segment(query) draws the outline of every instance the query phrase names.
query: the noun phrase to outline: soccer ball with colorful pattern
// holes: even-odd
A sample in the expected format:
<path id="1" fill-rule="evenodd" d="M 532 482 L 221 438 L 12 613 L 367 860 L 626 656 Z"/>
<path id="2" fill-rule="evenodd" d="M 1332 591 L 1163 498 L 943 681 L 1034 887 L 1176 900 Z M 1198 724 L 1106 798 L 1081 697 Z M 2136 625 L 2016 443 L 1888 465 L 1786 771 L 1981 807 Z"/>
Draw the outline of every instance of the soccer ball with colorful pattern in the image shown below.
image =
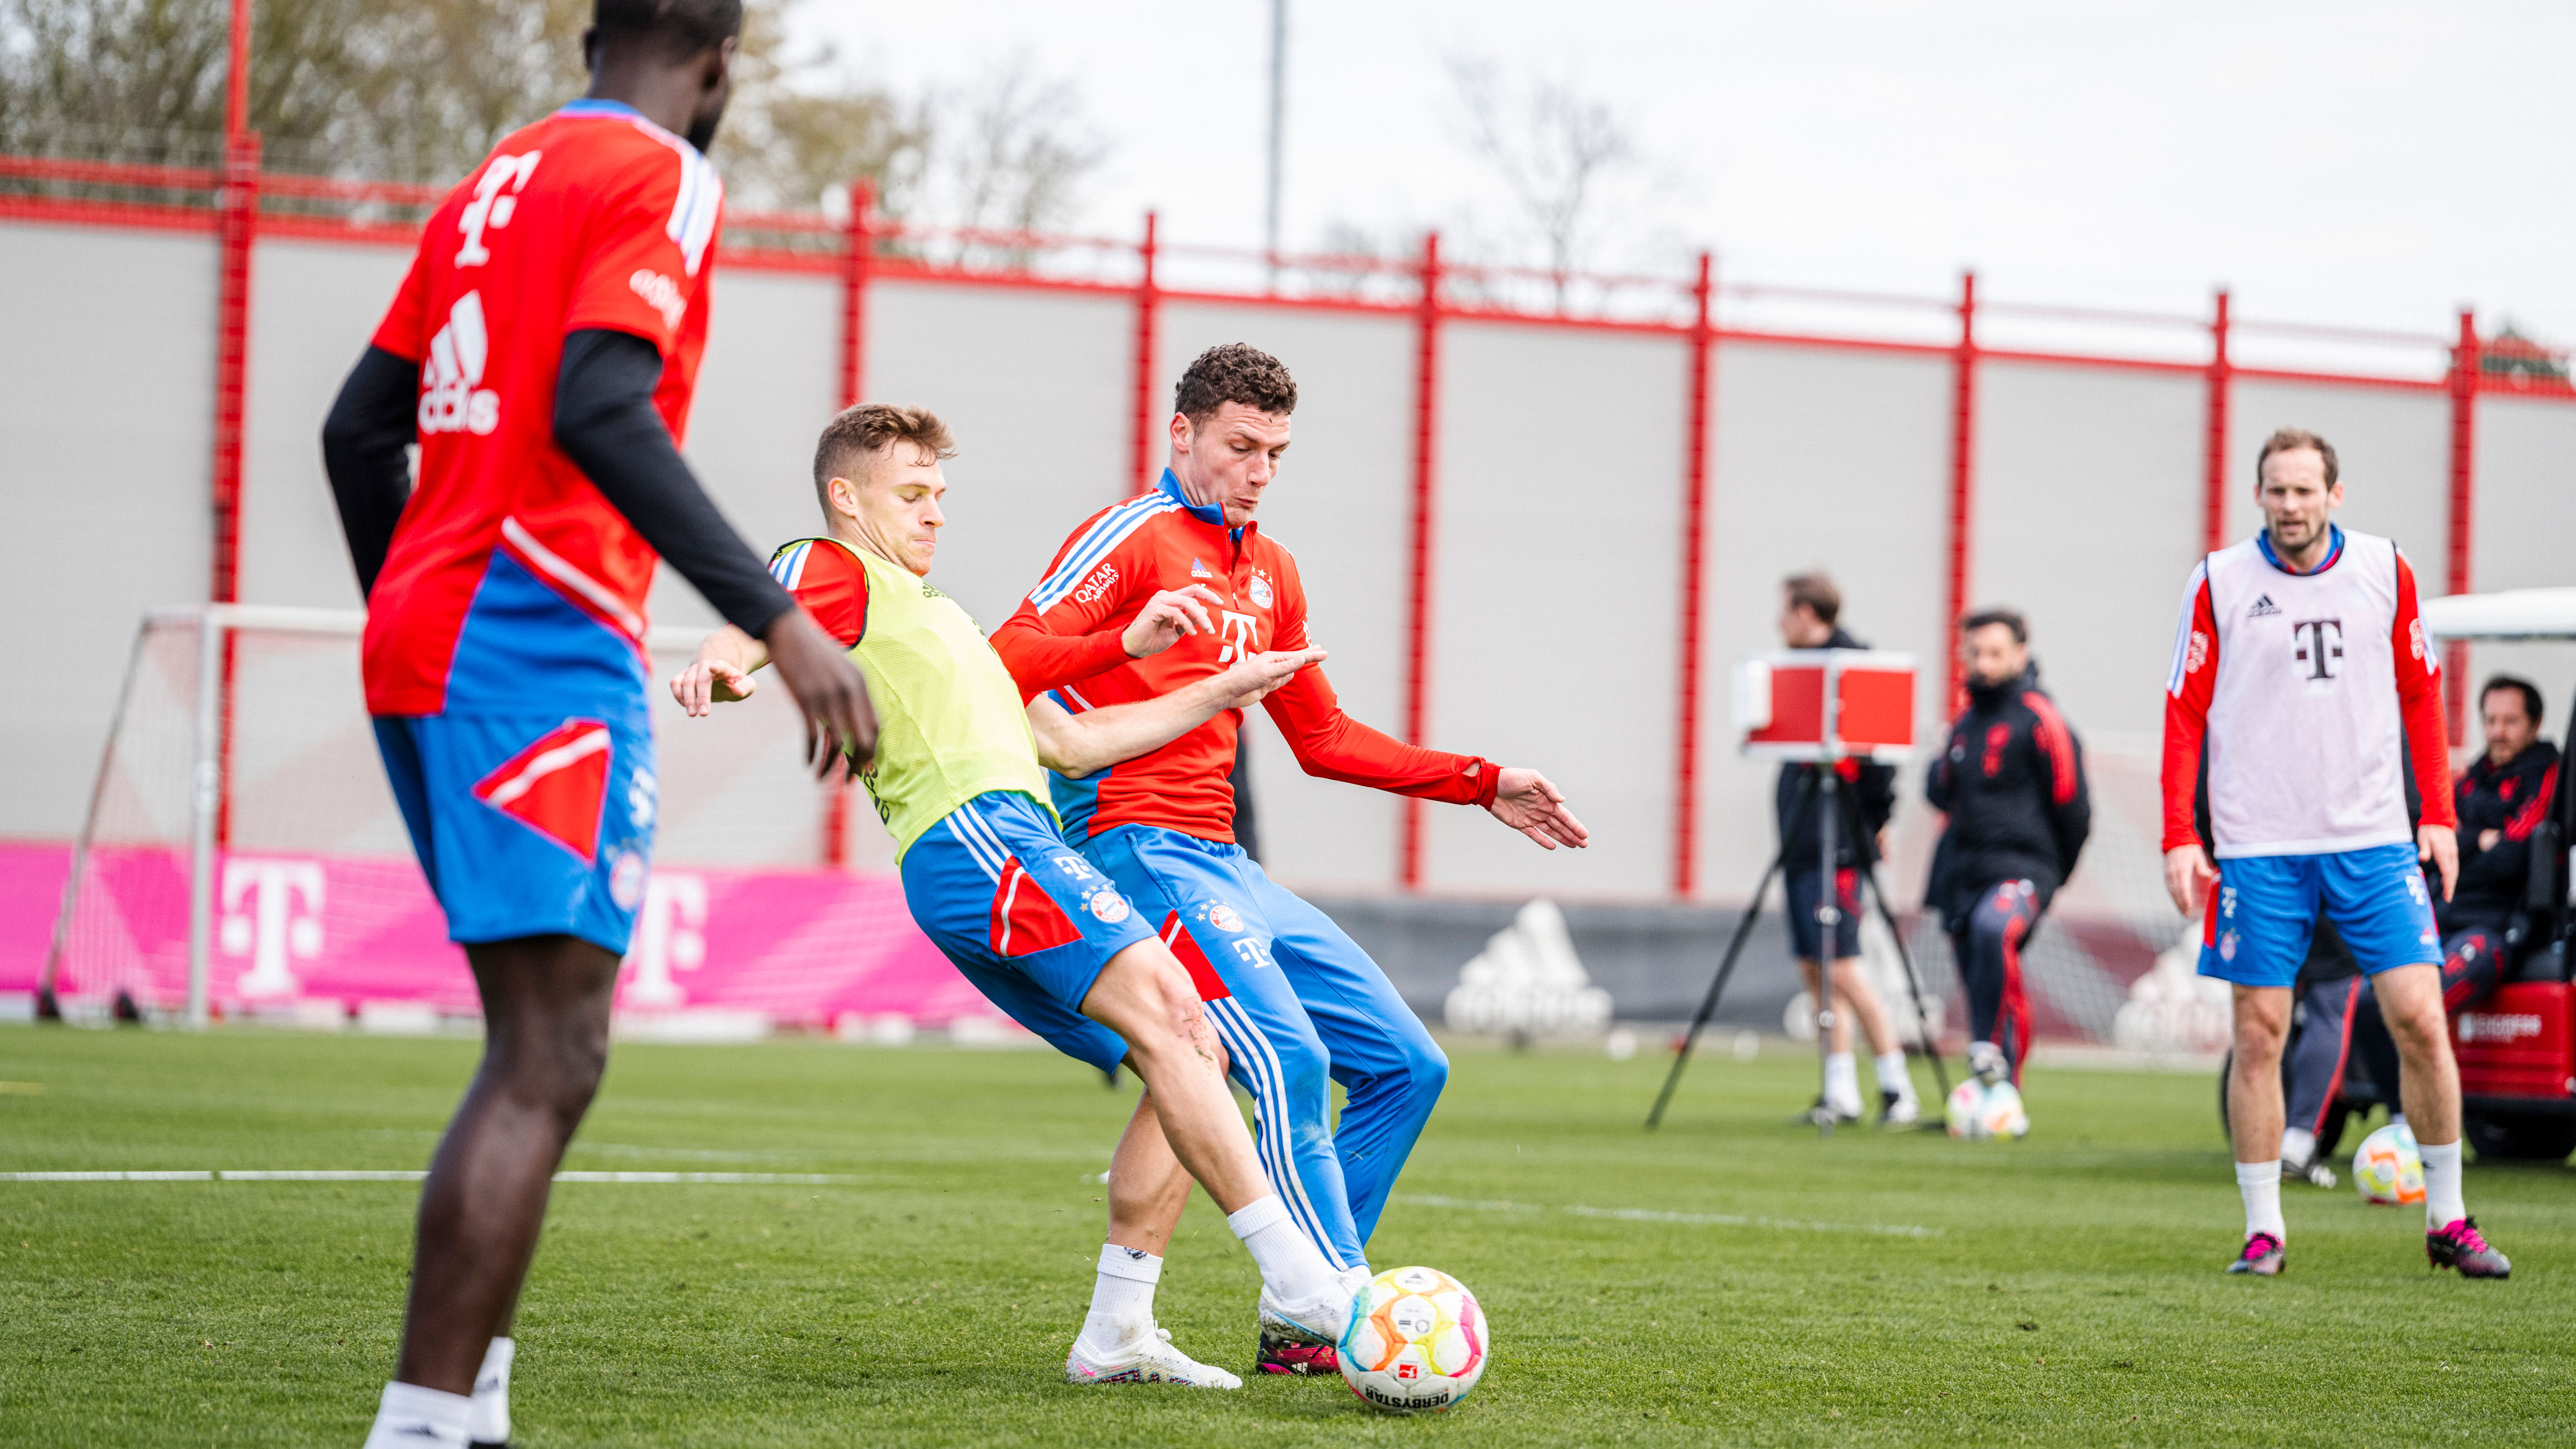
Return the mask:
<path id="1" fill-rule="evenodd" d="M 1355 1394 L 1378 1409 L 1393 1413 L 1442 1412 L 1466 1398 L 1480 1378 L 1490 1356 L 1488 1325 L 1473 1294 L 1451 1276 L 1429 1267 L 1409 1266 L 1380 1273 L 1362 1289 L 1350 1323 L 1337 1347 L 1341 1373 Z"/>
<path id="2" fill-rule="evenodd" d="M 2352 1162 L 2352 1176 L 2357 1190 L 2365 1202 L 2386 1206 L 2421 1205 L 2426 1197 L 2422 1166 L 2417 1144 L 2409 1127 L 2391 1124 L 2375 1130 L 2364 1139 Z"/>
<path id="3" fill-rule="evenodd" d="M 2002 1136 L 2018 1138 L 2027 1134 L 2030 1124 L 2018 1090 L 2009 1082 L 1999 1081 L 1990 1085 L 1972 1076 L 1952 1090 L 1944 1107 L 1948 1134 L 1957 1139 L 1976 1141 Z"/>

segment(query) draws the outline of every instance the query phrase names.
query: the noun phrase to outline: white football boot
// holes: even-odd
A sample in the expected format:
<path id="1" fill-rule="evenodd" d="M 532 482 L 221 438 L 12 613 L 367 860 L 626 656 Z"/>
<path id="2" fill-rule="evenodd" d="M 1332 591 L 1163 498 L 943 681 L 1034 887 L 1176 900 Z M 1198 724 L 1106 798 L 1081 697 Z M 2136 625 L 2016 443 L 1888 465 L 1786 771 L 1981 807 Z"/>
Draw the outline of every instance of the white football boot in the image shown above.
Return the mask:
<path id="1" fill-rule="evenodd" d="M 1069 1354 L 1065 1370 L 1067 1382 L 1078 1385 L 1122 1383 L 1167 1383 L 1201 1388 L 1240 1389 L 1243 1380 L 1231 1372 L 1195 1361 L 1172 1345 L 1170 1331 L 1158 1327 L 1107 1353 L 1092 1352 L 1078 1336 Z"/>
<path id="2" fill-rule="evenodd" d="M 1357 1305 L 1357 1288 L 1349 1281 L 1354 1272 L 1347 1271 L 1336 1278 L 1321 1296 L 1286 1304 L 1275 1298 L 1267 1284 L 1263 1285 L 1258 1304 L 1259 1326 L 1264 1334 L 1296 1342 L 1330 1346 L 1337 1346 L 1350 1322 Z"/>

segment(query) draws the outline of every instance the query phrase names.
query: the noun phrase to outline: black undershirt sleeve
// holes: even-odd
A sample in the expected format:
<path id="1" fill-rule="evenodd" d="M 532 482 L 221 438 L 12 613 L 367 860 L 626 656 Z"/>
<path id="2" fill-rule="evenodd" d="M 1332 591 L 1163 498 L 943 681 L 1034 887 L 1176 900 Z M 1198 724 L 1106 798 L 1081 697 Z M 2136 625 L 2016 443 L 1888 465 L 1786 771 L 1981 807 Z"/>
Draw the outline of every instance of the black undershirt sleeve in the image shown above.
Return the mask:
<path id="1" fill-rule="evenodd" d="M 321 431 L 324 462 L 363 596 L 371 593 L 412 486 L 406 449 L 415 439 L 419 365 L 371 345 L 344 382 Z"/>
<path id="2" fill-rule="evenodd" d="M 653 344 L 627 332 L 586 328 L 566 336 L 558 382 L 553 427 L 556 442 L 639 534 L 728 621 L 756 638 L 794 602 L 706 495 L 651 403 L 663 365 Z"/>

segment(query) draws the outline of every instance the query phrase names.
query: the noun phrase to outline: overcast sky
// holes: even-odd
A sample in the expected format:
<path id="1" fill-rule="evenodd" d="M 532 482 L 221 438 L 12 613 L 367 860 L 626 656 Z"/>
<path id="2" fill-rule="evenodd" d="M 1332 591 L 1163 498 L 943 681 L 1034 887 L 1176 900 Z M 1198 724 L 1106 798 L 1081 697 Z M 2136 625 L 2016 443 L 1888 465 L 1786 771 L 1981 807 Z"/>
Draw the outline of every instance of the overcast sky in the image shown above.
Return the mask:
<path id="1" fill-rule="evenodd" d="M 1391 238 L 1434 224 L 1498 234 L 1502 195 L 1465 146 L 1448 59 L 1482 56 L 1508 73 L 1572 83 L 1612 104 L 1653 158 L 1655 174 L 1628 214 L 1636 251 L 1675 258 L 1706 244 L 1736 280 L 1948 294 L 1972 265 L 1987 296 L 2203 313 L 2215 286 L 2233 286 L 2240 315 L 2446 332 L 2460 303 L 2555 339 L 2576 340 L 2567 116 L 2576 6 L 2538 3 L 2036 3 L 2032 0 L 1773 0 L 1766 4 L 1535 0 L 1290 0 L 1286 240 L 1311 247 L 1336 220 Z M 1124 235 L 1154 206 L 1172 239 L 1257 246 L 1262 235 L 1268 0 L 805 0 L 791 21 L 802 39 L 829 38 L 864 73 L 894 84 L 961 83 L 1017 54 L 1072 85 L 1110 159 L 1090 185 L 1082 229 Z"/>

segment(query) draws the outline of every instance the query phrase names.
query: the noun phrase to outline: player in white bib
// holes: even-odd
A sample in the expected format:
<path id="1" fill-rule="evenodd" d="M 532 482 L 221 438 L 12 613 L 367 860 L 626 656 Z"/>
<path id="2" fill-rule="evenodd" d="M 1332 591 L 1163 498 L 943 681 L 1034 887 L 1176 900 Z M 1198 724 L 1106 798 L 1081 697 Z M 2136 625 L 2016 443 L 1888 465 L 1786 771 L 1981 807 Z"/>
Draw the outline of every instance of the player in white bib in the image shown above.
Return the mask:
<path id="1" fill-rule="evenodd" d="M 2190 577 L 2169 678 L 2162 775 L 2166 881 L 2177 906 L 2188 916 L 2213 884 L 2198 972 L 2233 983 L 2234 1057 L 2227 1097 L 2247 1239 L 2228 1272 L 2270 1276 L 2282 1271 L 2286 1233 L 2278 1190 L 2285 1113 L 2280 1070 L 2294 982 L 2320 912 L 2334 924 L 2372 984 L 2402 1055 L 2402 1099 L 2423 1155 L 2429 1261 L 2473 1277 L 2506 1278 L 2511 1266 L 2481 1235 L 2461 1200 L 2461 1098 L 2441 993 L 2441 949 L 2422 861 L 2432 862 L 2447 900 L 2458 868 L 2438 661 L 2419 621 L 2413 570 L 2391 540 L 2342 530 L 2330 518 L 2345 499 L 2333 448 L 2313 433 L 2284 428 L 2262 447 L 2255 493 L 2266 527 L 2255 538 L 2208 555 Z M 2205 748 L 2212 837 L 2205 849 L 2192 821 Z M 2423 805 L 2421 825 L 2410 829 L 2402 771 L 2412 768 Z"/>

